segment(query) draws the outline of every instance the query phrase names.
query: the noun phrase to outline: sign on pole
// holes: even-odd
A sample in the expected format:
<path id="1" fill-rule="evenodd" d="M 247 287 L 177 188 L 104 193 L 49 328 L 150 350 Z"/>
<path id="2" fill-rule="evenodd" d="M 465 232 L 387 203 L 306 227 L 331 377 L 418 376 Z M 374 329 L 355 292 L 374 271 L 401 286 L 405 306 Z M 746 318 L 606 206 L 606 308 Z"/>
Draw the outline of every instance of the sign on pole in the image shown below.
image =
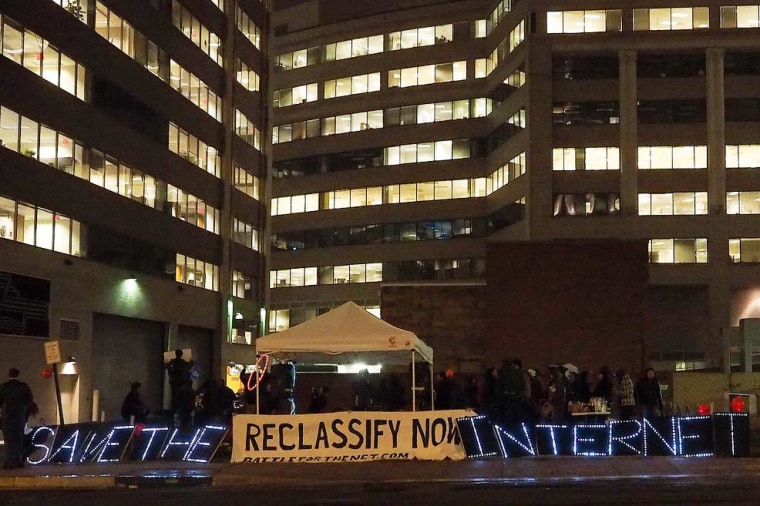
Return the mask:
<path id="1" fill-rule="evenodd" d="M 55 384 L 56 396 L 57 400 L 60 424 L 64 426 L 64 418 L 58 373 L 57 364 L 62 362 L 61 358 L 60 341 L 58 340 L 45 341 L 44 346 L 45 356 L 47 365 L 52 365 Z"/>
<path id="2" fill-rule="evenodd" d="M 60 342 L 57 340 L 51 340 L 44 343 L 45 356 L 47 365 L 51 365 L 61 363 L 61 359 Z"/>

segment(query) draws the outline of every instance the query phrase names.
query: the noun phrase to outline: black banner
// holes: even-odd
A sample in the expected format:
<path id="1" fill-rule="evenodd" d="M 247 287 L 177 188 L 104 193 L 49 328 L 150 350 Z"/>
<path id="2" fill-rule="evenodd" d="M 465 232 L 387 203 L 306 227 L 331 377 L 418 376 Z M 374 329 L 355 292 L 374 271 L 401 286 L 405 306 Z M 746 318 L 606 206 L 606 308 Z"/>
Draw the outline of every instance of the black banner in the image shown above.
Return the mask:
<path id="1" fill-rule="evenodd" d="M 498 456 L 506 458 L 545 455 L 598 456 L 620 456 L 625 455 L 699 457 L 719 456 L 750 457 L 750 423 L 748 413 L 715 413 L 715 415 L 641 418 L 628 420 L 609 420 L 594 423 L 554 424 L 549 423 L 533 424 L 524 423 L 506 429 L 492 423 L 485 416 L 457 418 L 457 425 L 467 458 L 478 458 Z"/>
<path id="2" fill-rule="evenodd" d="M 125 460 L 144 462 L 160 460 L 167 461 L 185 461 L 205 463 L 210 462 L 227 434 L 228 426 L 205 425 L 183 430 L 174 427 L 133 425 L 121 423 L 82 423 L 60 426 L 37 426 L 26 436 L 30 454 L 27 460 L 31 465 L 50 463 L 74 464 L 93 463 L 113 463 Z"/>

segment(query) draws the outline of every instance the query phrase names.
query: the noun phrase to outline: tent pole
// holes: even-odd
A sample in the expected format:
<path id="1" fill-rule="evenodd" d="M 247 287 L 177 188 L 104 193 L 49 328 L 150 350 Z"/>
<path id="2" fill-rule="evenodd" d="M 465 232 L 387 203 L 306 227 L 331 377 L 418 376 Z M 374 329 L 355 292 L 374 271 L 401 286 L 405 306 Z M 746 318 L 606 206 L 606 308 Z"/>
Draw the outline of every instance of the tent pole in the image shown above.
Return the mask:
<path id="1" fill-rule="evenodd" d="M 259 381 L 259 375 L 258 362 L 255 367 L 256 379 L 257 386 L 256 387 L 256 415 L 260 414 L 260 410 Z"/>
<path id="2" fill-rule="evenodd" d="M 431 411 L 435 409 L 434 402 L 435 395 L 434 394 L 434 368 L 432 360 L 429 365 L 430 373 L 430 388 L 431 404 L 430 402 L 431 407 Z"/>
<path id="3" fill-rule="evenodd" d="M 412 369 L 411 367 L 412 373 L 412 411 L 416 411 L 416 375 L 415 352 L 413 349 L 411 354 L 412 364 Z"/>

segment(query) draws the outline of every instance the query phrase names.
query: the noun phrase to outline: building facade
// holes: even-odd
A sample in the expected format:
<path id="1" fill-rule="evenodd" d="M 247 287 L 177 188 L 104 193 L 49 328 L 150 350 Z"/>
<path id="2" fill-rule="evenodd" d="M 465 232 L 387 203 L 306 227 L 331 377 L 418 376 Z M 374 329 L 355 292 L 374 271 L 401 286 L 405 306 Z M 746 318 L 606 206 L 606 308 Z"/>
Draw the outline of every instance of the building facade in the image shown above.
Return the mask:
<path id="1" fill-rule="evenodd" d="M 279 0 L 272 5 L 258 0 L 4 0 L 0 9 L 0 370 L 19 366 L 41 400 L 43 418 L 56 418 L 52 386 L 38 372 L 45 364 L 42 342 L 57 337 L 73 374 L 61 377 L 67 419 L 114 418 L 130 381 L 139 381 L 151 407 L 167 405 L 161 353 L 176 348 L 192 348 L 199 379 L 223 375 L 227 363 L 254 364 L 254 337 L 294 326 L 350 299 L 385 317 L 403 314 L 427 328 L 425 337 L 448 357 L 463 357 L 470 372 L 492 352 L 463 336 L 468 327 L 487 343 L 490 328 L 508 334 L 497 306 L 510 300 L 489 298 L 499 274 L 515 271 L 504 244 L 537 245 L 537 256 L 562 264 L 549 245 L 580 255 L 594 240 L 645 249 L 647 289 L 636 286 L 636 319 L 643 359 L 664 369 L 709 367 L 726 361 L 726 336 L 744 319 L 760 316 L 760 123 L 760 4 L 652 2 L 634 6 L 618 1 L 581 2 L 517 0 Z M 411 314 L 404 298 L 427 297 L 452 304 L 435 319 Z M 520 287 L 516 292 L 540 298 L 541 289 Z M 639 271 L 628 271 L 615 282 L 627 279 L 640 280 Z M 582 280 L 582 266 L 574 264 L 573 275 Z"/>
<path id="2" fill-rule="evenodd" d="M 516 1 L 403 1 L 393 2 L 279 1 L 272 18 L 272 228 L 270 332 L 296 324 L 349 299 L 381 312 L 382 285 L 487 282 L 485 262 L 490 243 L 533 242 L 571 248 L 574 241 L 630 241 L 631 248 L 646 244 L 648 258 L 644 360 L 670 369 L 718 366 L 726 359 L 726 334 L 743 319 L 760 316 L 760 219 L 760 138 L 757 133 L 760 74 L 760 8 L 757 3 L 620 2 Z"/>
<path id="3" fill-rule="evenodd" d="M 259 321 L 264 303 L 267 161 L 263 132 L 267 132 L 266 42 L 269 14 L 266 3 L 256 0 L 33 0 L 9 0 L 0 5 L 0 321 L 0 370 L 18 366 L 33 388 L 46 421 L 57 420 L 52 382 L 39 375 L 46 363 L 43 341 L 59 338 L 66 367 L 61 366 L 63 412 L 67 421 L 120 418 L 119 409 L 131 381 L 141 381 L 147 405 L 155 413 L 168 406 L 162 353 L 176 348 L 191 349 L 198 381 L 224 376 L 226 363 L 255 363 L 253 340 L 260 331 Z"/>

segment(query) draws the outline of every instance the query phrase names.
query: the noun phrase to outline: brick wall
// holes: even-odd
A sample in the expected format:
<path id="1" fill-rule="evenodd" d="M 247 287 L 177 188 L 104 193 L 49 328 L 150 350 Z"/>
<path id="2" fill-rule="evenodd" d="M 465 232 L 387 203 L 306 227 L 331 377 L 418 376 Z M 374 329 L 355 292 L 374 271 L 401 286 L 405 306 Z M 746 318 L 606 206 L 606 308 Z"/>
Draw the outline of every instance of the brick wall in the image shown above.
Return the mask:
<path id="1" fill-rule="evenodd" d="M 490 244 L 487 253 L 487 278 L 489 356 L 521 357 L 526 367 L 534 365 L 544 369 L 548 364 L 570 362 L 582 369 L 596 370 L 604 363 L 612 368 L 624 367 L 631 371 L 640 371 L 643 365 L 645 296 L 647 290 L 648 266 L 646 241 L 598 241 L 568 242 L 570 241 Z"/>
<path id="2" fill-rule="evenodd" d="M 382 316 L 384 320 L 394 325 L 414 332 L 430 346 L 434 349 L 435 370 L 444 370 L 449 367 L 461 372 L 479 373 L 483 365 L 483 351 L 486 339 L 486 315 L 485 286 L 461 285 L 436 286 L 432 285 L 412 285 L 408 286 L 384 286 L 381 293 Z"/>
<path id="3" fill-rule="evenodd" d="M 491 366 L 499 366 L 504 358 L 520 357 L 526 367 L 546 368 L 551 363 L 573 363 L 582 369 L 596 370 L 605 363 L 613 368 L 624 367 L 635 373 L 642 370 L 645 328 L 644 314 L 648 267 L 646 242 L 558 242 L 500 243 L 487 246 L 487 286 L 422 284 L 403 286 L 386 286 L 382 288 L 382 318 L 392 324 L 413 331 L 434 348 L 436 371 L 451 367 L 462 373 L 480 372 Z"/>

